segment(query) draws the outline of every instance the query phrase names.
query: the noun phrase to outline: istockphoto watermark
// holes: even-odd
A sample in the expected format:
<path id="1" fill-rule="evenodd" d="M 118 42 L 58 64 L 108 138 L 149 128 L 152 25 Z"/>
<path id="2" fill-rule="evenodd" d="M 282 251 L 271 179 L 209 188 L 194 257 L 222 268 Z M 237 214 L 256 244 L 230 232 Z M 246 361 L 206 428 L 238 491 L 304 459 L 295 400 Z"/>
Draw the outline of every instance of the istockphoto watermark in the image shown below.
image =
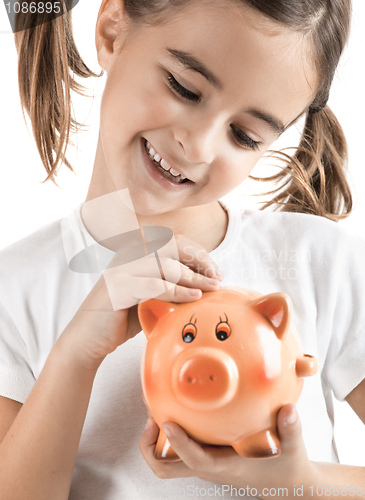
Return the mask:
<path id="1" fill-rule="evenodd" d="M 193 485 L 189 485 L 186 487 L 174 488 L 168 487 L 159 489 L 159 495 L 164 498 L 214 498 L 245 498 L 249 499 L 254 498 L 273 497 L 277 498 L 279 497 L 288 498 L 291 493 L 288 488 L 265 488 L 259 491 L 258 489 L 249 486 L 238 488 L 236 488 L 230 485 L 215 485 L 204 487 Z"/>
<path id="2" fill-rule="evenodd" d="M 310 485 L 305 487 L 304 485 L 293 485 L 290 487 L 267 487 L 260 490 L 249 486 L 238 488 L 228 485 L 216 485 L 204 487 L 193 485 L 178 488 L 166 487 L 160 488 L 158 492 L 161 497 L 166 498 L 216 498 L 244 498 L 248 499 L 257 498 L 291 498 L 310 497 L 317 498 L 321 497 L 358 498 L 364 498 L 364 485 Z"/>
<path id="3" fill-rule="evenodd" d="M 47 1 L 31 0 L 3 0 L 3 5 L 0 4 L 0 34 L 9 33 L 14 33 L 38 26 L 52 21 L 68 12 L 77 5 L 79 0 L 51 0 Z"/>

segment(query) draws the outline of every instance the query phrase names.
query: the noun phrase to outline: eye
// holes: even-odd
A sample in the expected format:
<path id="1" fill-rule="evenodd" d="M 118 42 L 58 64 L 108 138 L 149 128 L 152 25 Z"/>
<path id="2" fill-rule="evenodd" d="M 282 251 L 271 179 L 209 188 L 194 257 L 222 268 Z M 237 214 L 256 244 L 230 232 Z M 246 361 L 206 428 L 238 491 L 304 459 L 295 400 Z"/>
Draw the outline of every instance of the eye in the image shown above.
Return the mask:
<path id="1" fill-rule="evenodd" d="M 231 333 L 231 329 L 228 323 L 226 322 L 220 322 L 216 327 L 216 336 L 218 340 L 223 341 L 227 339 L 230 335 Z"/>
<path id="2" fill-rule="evenodd" d="M 234 125 L 232 123 L 230 126 L 233 132 L 233 135 L 235 140 L 239 145 L 250 149 L 254 151 L 256 151 L 260 149 L 260 147 L 261 143 L 256 141 L 255 141 L 249 137 L 242 131 Z"/>
<path id="3" fill-rule="evenodd" d="M 168 79 L 168 85 L 173 92 L 178 94 L 185 99 L 194 102 L 201 102 L 201 97 L 180 84 L 172 74 L 169 74 Z M 232 124 L 231 128 L 233 132 L 233 136 L 238 145 L 242 147 L 248 148 L 254 151 L 259 150 L 261 143 L 253 140 L 237 127 Z"/>
<path id="4" fill-rule="evenodd" d="M 181 97 L 190 101 L 197 102 L 201 100 L 200 96 L 188 90 L 175 79 L 172 74 L 169 74 L 168 81 L 169 88 L 172 89 L 174 93 L 178 93 Z"/>
<path id="5" fill-rule="evenodd" d="M 183 341 L 186 343 L 191 343 L 195 338 L 197 334 L 197 330 L 195 325 L 191 323 L 189 323 L 183 328 L 182 335 Z"/>

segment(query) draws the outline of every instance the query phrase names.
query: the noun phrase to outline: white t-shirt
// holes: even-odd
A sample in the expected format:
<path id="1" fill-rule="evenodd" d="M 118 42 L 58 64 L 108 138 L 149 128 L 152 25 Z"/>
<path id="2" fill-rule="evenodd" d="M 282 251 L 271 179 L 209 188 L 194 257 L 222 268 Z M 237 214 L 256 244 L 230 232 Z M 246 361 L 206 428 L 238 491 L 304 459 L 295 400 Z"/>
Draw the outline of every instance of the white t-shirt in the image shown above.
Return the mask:
<path id="1" fill-rule="evenodd" d="M 304 352 L 316 356 L 319 364 L 318 374 L 305 380 L 303 391 L 297 405 L 309 458 L 318 461 L 337 461 L 332 429 L 333 417 L 332 393 L 341 400 L 365 378 L 365 243 L 331 221 L 319 217 L 301 214 L 249 211 L 229 207 L 229 225 L 224 241 L 210 254 L 225 274 L 223 286 L 246 287 L 265 294 L 280 291 L 286 292 L 293 301 L 293 324 L 301 338 Z M 110 261 L 114 253 L 95 243 L 83 225 L 78 207 L 69 217 L 51 224 L 0 252 L 0 395 L 24 402 L 41 371 L 50 350 Z M 204 498 L 219 496 L 226 498 L 242 498 L 242 493 L 229 490 L 224 495 L 222 487 L 195 478 L 165 480 L 157 479 L 141 457 L 138 445 L 147 417 L 141 398 L 140 361 L 146 338 L 141 333 L 120 347 L 105 359 L 96 375 L 80 445 L 69 499 L 86 500 L 116 500 L 131 498 L 144 500 L 181 497 Z M 88 263 L 83 272 L 74 272 L 68 264 L 86 245 L 94 249 L 87 255 Z"/>

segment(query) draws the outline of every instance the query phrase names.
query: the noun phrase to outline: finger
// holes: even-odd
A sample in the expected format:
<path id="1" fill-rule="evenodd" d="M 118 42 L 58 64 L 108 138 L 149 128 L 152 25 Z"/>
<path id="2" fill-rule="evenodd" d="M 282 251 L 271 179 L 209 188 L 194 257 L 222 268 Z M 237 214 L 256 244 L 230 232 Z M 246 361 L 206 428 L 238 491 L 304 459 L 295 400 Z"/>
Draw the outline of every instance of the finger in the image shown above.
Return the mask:
<path id="1" fill-rule="evenodd" d="M 216 278 L 210 278 L 193 270 L 174 259 L 167 257 L 157 260 L 153 257 L 150 256 L 119 266 L 109 268 L 104 273 L 109 286 L 113 283 L 115 288 L 125 287 L 128 282 L 138 278 L 154 278 L 159 281 L 163 280 L 174 284 L 178 284 L 192 288 L 198 288 L 204 291 L 209 291 L 220 288 L 220 281 Z M 134 292 L 135 297 L 144 298 L 138 292 Z M 163 289 L 159 288 L 158 293 L 162 293 Z"/>
<path id="2" fill-rule="evenodd" d="M 223 275 L 218 266 L 203 247 L 195 242 L 181 235 L 174 235 L 174 238 L 167 244 L 154 252 L 131 262 L 126 261 L 117 253 L 110 263 L 109 268 L 122 267 L 125 272 L 129 272 L 134 275 L 141 276 L 146 274 L 146 265 L 149 266 L 151 262 L 158 261 L 162 262 L 166 258 L 179 261 L 186 266 L 207 277 L 222 280 Z"/>
<path id="3" fill-rule="evenodd" d="M 118 300 L 119 308 L 126 308 L 141 301 L 148 300 L 152 298 L 156 298 L 163 301 L 179 303 L 185 303 L 200 299 L 202 295 L 202 291 L 211 291 L 220 288 L 216 280 L 211 280 L 203 277 L 199 280 L 196 278 L 191 279 L 189 287 L 178 284 L 172 283 L 161 278 L 155 278 L 139 277 L 124 275 L 124 277 L 119 275 L 118 280 L 114 286 L 113 290 Z M 203 279 L 209 283 L 202 283 Z M 108 289 L 111 288 L 108 281 Z M 123 281 L 123 286 L 120 285 Z M 208 282 L 213 281 L 213 283 Z"/>
<path id="4" fill-rule="evenodd" d="M 184 477 L 190 477 L 193 475 L 191 470 L 181 461 L 177 462 L 166 462 L 156 459 L 154 455 L 156 442 L 159 434 L 159 429 L 156 423 L 151 416 L 147 421 L 145 429 L 140 439 L 139 444 L 140 450 L 143 457 L 151 469 L 158 477 L 162 479 Z"/>
<path id="5" fill-rule="evenodd" d="M 202 292 L 200 289 L 183 287 L 183 286 L 171 284 L 171 283 L 164 282 L 167 289 L 164 293 L 154 296 L 159 300 L 168 302 L 181 303 L 185 303 L 192 302 L 198 300 L 202 297 Z"/>
<path id="6" fill-rule="evenodd" d="M 219 280 L 206 277 L 189 269 L 177 261 L 167 257 L 158 260 L 152 257 L 146 257 L 130 263 L 106 269 L 103 274 L 112 306 L 114 310 L 126 309 L 135 305 L 141 300 L 146 300 L 158 297 L 162 300 L 180 303 L 188 302 L 201 298 L 201 291 L 212 291 L 220 288 Z M 184 290 L 185 285 L 193 290 Z M 179 282 L 183 284 L 174 285 Z"/>
<path id="7" fill-rule="evenodd" d="M 189 288 L 167 282 L 162 279 L 132 277 L 128 275 L 119 274 L 115 280 L 115 274 L 109 275 L 104 272 L 104 276 L 109 296 L 110 302 L 114 311 L 126 309 L 132 307 L 140 302 L 154 298 L 168 302 L 185 303 L 199 300 L 202 296 L 202 290 L 194 288 Z"/>
<path id="8" fill-rule="evenodd" d="M 161 262 L 161 269 L 164 278 L 167 282 L 179 284 L 181 286 L 199 289 L 203 291 L 210 291 L 218 289 L 221 287 L 221 281 L 216 278 L 210 278 L 193 270 L 177 261 L 170 259 L 163 259 Z"/>
<path id="9" fill-rule="evenodd" d="M 143 453 L 149 454 L 154 452 L 155 447 L 159 432 L 159 428 L 152 416 L 149 416 L 144 431 L 141 436 L 139 444 L 143 455 Z"/>
<path id="10" fill-rule="evenodd" d="M 167 422 L 162 427 L 168 438 L 172 447 L 186 465 L 189 468 L 196 473 L 208 471 L 213 472 L 214 460 L 212 456 L 207 452 L 205 448 L 189 437 L 180 426 L 172 422 Z"/>
<path id="11" fill-rule="evenodd" d="M 278 415 L 278 429 L 280 441 L 281 442 L 282 454 L 290 454 L 294 455 L 299 454 L 306 453 L 305 445 L 303 440 L 301 423 L 295 405 L 288 404 L 281 408 Z"/>
<path id="12" fill-rule="evenodd" d="M 204 247 L 191 240 L 188 239 L 181 235 L 175 235 L 180 261 L 188 267 L 205 276 L 222 280 L 224 276 L 218 265 L 214 261 Z"/>

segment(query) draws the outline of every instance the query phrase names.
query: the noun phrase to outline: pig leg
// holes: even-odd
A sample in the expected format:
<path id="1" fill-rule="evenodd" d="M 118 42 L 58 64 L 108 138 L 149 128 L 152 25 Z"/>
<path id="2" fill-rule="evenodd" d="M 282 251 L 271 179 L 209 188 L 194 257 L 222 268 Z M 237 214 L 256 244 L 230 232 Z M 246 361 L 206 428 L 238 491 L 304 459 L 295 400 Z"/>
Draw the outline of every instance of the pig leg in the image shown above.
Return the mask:
<path id="1" fill-rule="evenodd" d="M 175 452 L 171 446 L 164 431 L 161 428 L 159 434 L 156 444 L 154 454 L 156 459 L 164 461 L 168 461 L 172 462 L 181 460 Z"/>
<path id="2" fill-rule="evenodd" d="M 239 455 L 245 458 L 255 458 L 274 457 L 280 455 L 281 447 L 276 430 L 270 429 L 266 429 L 250 436 L 244 438 L 232 444 L 233 447 Z"/>

